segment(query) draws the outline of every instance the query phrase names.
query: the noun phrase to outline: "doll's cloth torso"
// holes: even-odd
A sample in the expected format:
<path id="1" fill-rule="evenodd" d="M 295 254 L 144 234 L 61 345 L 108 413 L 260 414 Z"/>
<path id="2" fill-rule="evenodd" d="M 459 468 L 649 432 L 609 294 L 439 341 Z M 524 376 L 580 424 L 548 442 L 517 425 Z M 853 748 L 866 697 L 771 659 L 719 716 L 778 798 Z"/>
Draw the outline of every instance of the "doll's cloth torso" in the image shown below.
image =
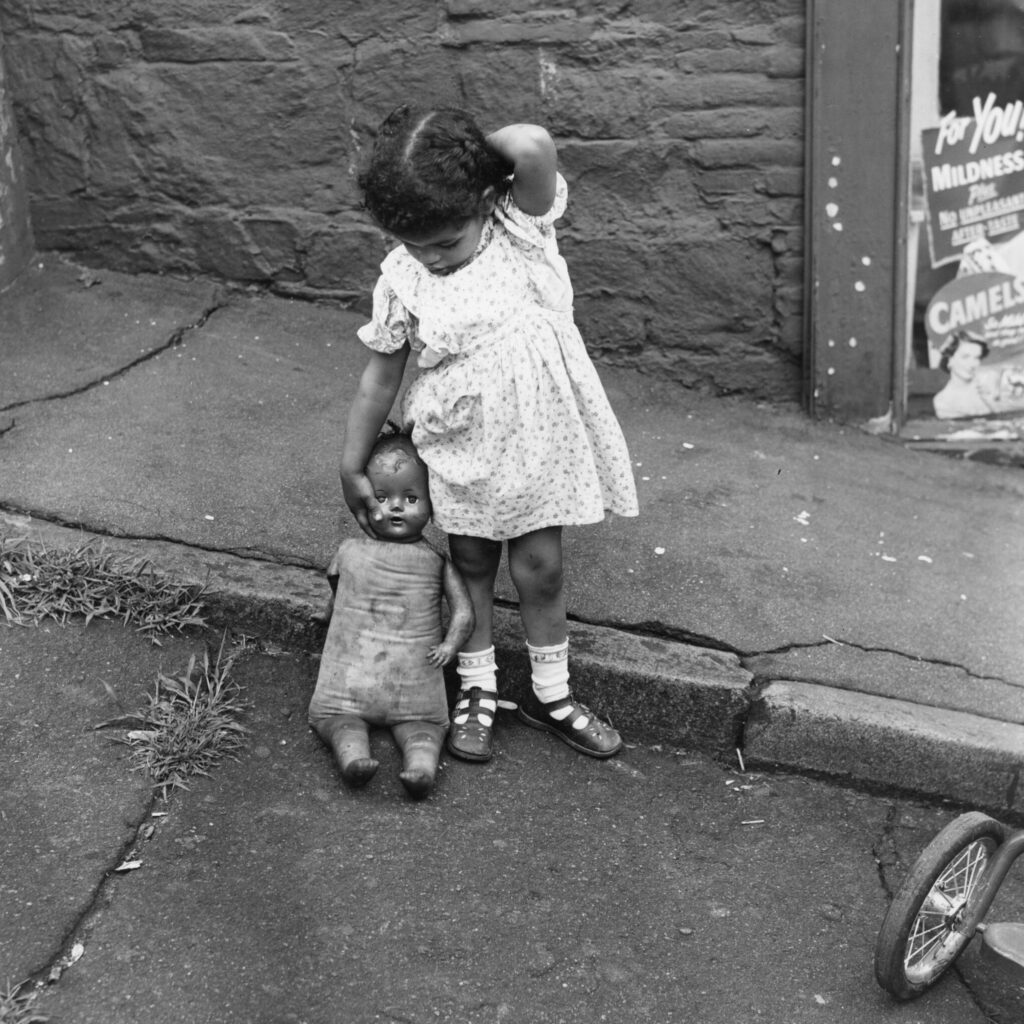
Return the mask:
<path id="1" fill-rule="evenodd" d="M 354 714 L 373 725 L 383 726 L 409 721 L 426 721 L 448 726 L 447 702 L 442 671 L 430 665 L 426 655 L 442 638 L 441 607 L 444 559 L 423 541 L 406 545 L 357 537 L 342 542 L 327 573 L 338 577 L 337 592 L 309 712 L 311 720 L 335 714 Z"/>

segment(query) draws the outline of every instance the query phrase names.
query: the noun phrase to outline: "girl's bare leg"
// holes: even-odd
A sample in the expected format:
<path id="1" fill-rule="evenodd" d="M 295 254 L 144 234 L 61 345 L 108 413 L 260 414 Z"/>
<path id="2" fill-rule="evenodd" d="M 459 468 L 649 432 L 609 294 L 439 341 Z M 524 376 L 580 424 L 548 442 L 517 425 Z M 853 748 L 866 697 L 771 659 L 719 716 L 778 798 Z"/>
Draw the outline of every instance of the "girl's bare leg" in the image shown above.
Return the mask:
<path id="1" fill-rule="evenodd" d="M 562 527 L 548 527 L 509 541 L 509 569 L 520 600 L 520 613 L 528 641 L 535 646 L 547 646 L 563 643 L 567 637 L 566 612 L 562 556 Z"/>
<path id="2" fill-rule="evenodd" d="M 573 697 L 569 685 L 567 628 L 560 527 L 551 527 L 533 532 L 509 541 L 509 566 L 520 600 L 520 612 L 526 633 L 531 667 L 532 696 L 519 707 L 519 718 L 531 726 L 551 732 L 577 751 L 599 758 L 609 757 L 622 748 L 619 734 Z"/>
<path id="3" fill-rule="evenodd" d="M 447 730 L 433 723 L 425 722 L 406 722 L 392 726 L 392 733 L 403 754 L 403 769 L 398 777 L 411 796 L 418 799 L 426 797 L 434 788 L 442 742 Z"/>
<path id="4" fill-rule="evenodd" d="M 475 628 L 459 654 L 457 670 L 461 681 L 460 694 L 452 713 L 452 724 L 447 743 L 450 753 L 462 759 L 477 762 L 487 761 L 492 757 L 493 730 L 497 707 L 497 685 L 492 634 L 494 585 L 501 557 L 501 542 L 459 535 L 450 535 L 449 544 L 453 562 L 464 578 L 475 615 Z"/>
<path id="5" fill-rule="evenodd" d="M 449 547 L 453 563 L 460 572 L 467 586 L 475 615 L 476 623 L 474 630 L 463 649 L 467 652 L 486 650 L 492 643 L 493 605 L 494 587 L 501 556 L 502 542 L 460 535 L 450 535 Z"/>
<path id="6" fill-rule="evenodd" d="M 325 743 L 331 748 L 345 782 L 353 786 L 364 786 L 378 770 L 379 762 L 370 756 L 368 729 L 367 724 L 358 716 L 350 714 L 339 714 L 318 719 L 314 724 L 314 729 Z"/>

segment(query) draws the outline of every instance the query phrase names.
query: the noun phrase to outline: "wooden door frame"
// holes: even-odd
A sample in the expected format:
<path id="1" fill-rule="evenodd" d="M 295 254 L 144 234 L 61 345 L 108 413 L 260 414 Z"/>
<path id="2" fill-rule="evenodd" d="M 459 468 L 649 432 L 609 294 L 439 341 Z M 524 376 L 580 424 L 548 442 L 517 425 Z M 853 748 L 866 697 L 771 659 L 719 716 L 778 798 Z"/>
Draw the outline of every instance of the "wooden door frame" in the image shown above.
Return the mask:
<path id="1" fill-rule="evenodd" d="M 839 0 L 808 0 L 807 22 L 805 223 L 806 227 L 804 398 L 811 415 L 838 421 L 868 423 L 879 432 L 897 432 L 904 415 L 907 271 L 910 57 L 913 0 L 862 4 Z"/>

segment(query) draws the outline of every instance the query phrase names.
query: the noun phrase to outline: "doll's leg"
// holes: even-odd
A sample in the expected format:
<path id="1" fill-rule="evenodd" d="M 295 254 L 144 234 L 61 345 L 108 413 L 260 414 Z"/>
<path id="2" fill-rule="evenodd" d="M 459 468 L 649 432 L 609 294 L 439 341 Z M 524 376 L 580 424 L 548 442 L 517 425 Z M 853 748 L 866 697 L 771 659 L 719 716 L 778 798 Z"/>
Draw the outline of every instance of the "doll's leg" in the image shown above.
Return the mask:
<path id="1" fill-rule="evenodd" d="M 532 698 L 519 707 L 519 718 L 531 726 L 549 731 L 578 751 L 598 758 L 609 757 L 621 748 L 622 742 L 617 732 L 598 718 L 591 710 L 573 698 L 569 685 L 567 626 L 562 564 L 561 527 L 550 527 L 509 541 L 509 569 L 520 599 L 520 612 L 527 637 L 527 646 L 531 664 Z"/>
<path id="2" fill-rule="evenodd" d="M 345 782 L 353 786 L 364 786 L 378 770 L 379 762 L 370 756 L 368 728 L 364 720 L 353 714 L 338 714 L 319 718 L 312 725 L 323 741 L 331 747 Z"/>
<path id="3" fill-rule="evenodd" d="M 492 755 L 493 729 L 497 706 L 496 670 L 492 640 L 493 590 L 501 555 L 501 542 L 459 535 L 451 535 L 448 539 L 453 562 L 464 578 L 474 610 L 475 626 L 473 633 L 458 656 L 457 672 L 460 678 L 460 693 L 452 713 L 452 724 L 447 743 L 450 752 L 459 758 L 477 762 L 489 760 Z"/>
<path id="4" fill-rule="evenodd" d="M 429 795 L 435 783 L 441 747 L 446 729 L 434 723 L 417 721 L 401 723 L 392 726 L 392 732 L 403 754 L 403 769 L 398 777 L 411 796 L 419 799 Z"/>

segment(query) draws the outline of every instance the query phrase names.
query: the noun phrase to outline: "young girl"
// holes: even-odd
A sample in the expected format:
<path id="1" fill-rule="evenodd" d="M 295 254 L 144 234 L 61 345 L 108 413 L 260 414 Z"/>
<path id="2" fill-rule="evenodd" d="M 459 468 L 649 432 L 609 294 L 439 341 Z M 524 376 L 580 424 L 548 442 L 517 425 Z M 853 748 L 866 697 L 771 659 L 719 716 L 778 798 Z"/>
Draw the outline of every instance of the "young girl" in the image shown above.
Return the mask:
<path id="1" fill-rule="evenodd" d="M 364 537 L 343 540 L 327 572 L 335 598 L 317 680 L 308 715 L 310 723 L 332 750 L 344 780 L 353 787 L 366 784 L 380 766 L 370 753 L 368 726 L 389 726 L 404 755 L 400 780 L 412 797 L 423 798 L 433 790 L 442 742 L 449 723 L 442 667 L 453 659 L 473 629 L 473 612 L 468 592 L 450 561 L 435 551 L 421 536 L 431 514 L 427 472 L 407 435 L 389 434 L 377 439 L 365 468 L 380 514 L 373 519 L 372 541 Z M 449 605 L 450 622 L 442 638 L 441 592 Z"/>
<path id="2" fill-rule="evenodd" d="M 421 369 L 402 402 L 403 420 L 430 472 L 435 523 L 449 535 L 451 558 L 467 583 L 475 614 L 475 629 L 459 655 L 460 694 L 454 709 L 447 747 L 455 756 L 480 762 L 491 758 L 497 688 L 492 629 L 493 592 L 503 544 L 507 544 L 509 571 L 518 595 L 531 666 L 532 696 L 519 707 L 519 717 L 529 725 L 549 731 L 583 754 L 608 758 L 622 747 L 619 735 L 574 698 L 569 687 L 567 627 L 562 562 L 562 527 L 601 521 L 606 509 L 624 516 L 637 515 L 636 493 L 625 441 L 572 317 L 573 292 L 552 226 L 566 207 L 566 184 L 557 172 L 555 146 L 545 129 L 524 123 L 507 126 L 485 137 L 467 113 L 452 108 L 422 110 L 403 105 L 381 125 L 367 172 L 359 179 L 370 215 L 400 243 L 386 258 L 374 292 L 372 320 L 357 332 L 371 352 L 349 415 L 340 473 L 346 500 L 364 532 L 379 513 L 363 469 L 368 452 L 397 395 L 410 351 Z"/>

